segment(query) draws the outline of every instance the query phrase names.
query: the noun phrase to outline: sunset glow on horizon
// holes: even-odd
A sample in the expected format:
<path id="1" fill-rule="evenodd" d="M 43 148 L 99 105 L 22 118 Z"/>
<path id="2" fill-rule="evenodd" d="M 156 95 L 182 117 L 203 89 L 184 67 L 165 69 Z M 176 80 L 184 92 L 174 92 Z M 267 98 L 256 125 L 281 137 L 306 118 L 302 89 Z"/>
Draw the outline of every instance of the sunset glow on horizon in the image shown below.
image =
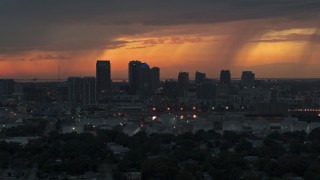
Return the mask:
<path id="1" fill-rule="evenodd" d="M 270 77 L 289 78 L 293 77 L 310 78 L 320 77 L 320 71 L 316 72 L 313 70 L 320 67 L 319 37 L 317 18 L 318 14 L 315 10 L 312 19 L 308 15 L 302 20 L 292 15 L 289 6 L 298 5 L 298 1 L 292 5 L 288 1 L 288 9 L 282 6 L 284 12 L 275 15 L 267 14 L 263 17 L 252 9 L 248 8 L 250 16 L 239 10 L 237 18 L 227 13 L 223 16 L 223 11 L 217 10 L 212 12 L 212 19 L 201 19 L 210 15 L 203 13 L 191 16 L 190 20 L 181 18 L 179 14 L 185 14 L 188 5 L 182 7 L 175 12 L 172 19 L 159 16 L 154 17 L 149 14 L 149 10 L 143 14 L 138 14 L 139 5 L 132 7 L 125 16 L 117 12 L 94 13 L 86 18 L 74 17 L 65 12 L 61 12 L 67 16 L 65 20 L 54 12 L 43 13 L 48 19 L 33 20 L 27 25 L 21 22 L 16 22 L 18 17 L 10 16 L 10 12 L 4 11 L 11 20 L 12 24 L 0 31 L 3 41 L 0 47 L 0 78 L 42 78 L 57 79 L 60 68 L 60 78 L 66 78 L 70 76 L 95 76 L 95 62 L 99 59 L 111 60 L 112 78 L 127 78 L 128 61 L 139 60 L 161 68 L 161 78 L 176 78 L 179 71 L 191 72 L 191 78 L 196 70 L 207 73 L 208 77 L 217 78 L 221 69 L 230 69 L 234 78 L 239 78 L 242 70 L 251 70 L 255 72 L 257 77 L 264 78 Z M 221 3 L 221 8 L 232 9 L 237 9 L 237 5 Z M 272 5 L 264 5 L 254 4 L 260 9 L 273 9 Z M 85 7 L 86 1 L 74 10 L 80 13 Z M 32 18 L 32 14 L 24 13 L 26 19 Z M 25 7 L 27 12 L 33 8 L 32 1 L 30 7 Z M 157 7 L 157 2 L 156 5 L 150 4 L 148 9 Z M 53 22 L 47 21 L 51 16 L 55 18 Z M 198 8 L 206 9 L 206 4 Z M 7 1 L 5 5 L 10 6 L 11 2 Z M 294 71 L 300 68 L 299 75 Z M 49 6 L 61 6 L 56 3 Z M 301 14 L 308 10 L 301 9 Z M 5 23 L 9 20 L 1 18 Z M 199 16 L 199 22 L 194 18 Z M 109 20 L 112 16 L 116 20 Z M 123 12 L 122 6 L 119 11 Z"/>

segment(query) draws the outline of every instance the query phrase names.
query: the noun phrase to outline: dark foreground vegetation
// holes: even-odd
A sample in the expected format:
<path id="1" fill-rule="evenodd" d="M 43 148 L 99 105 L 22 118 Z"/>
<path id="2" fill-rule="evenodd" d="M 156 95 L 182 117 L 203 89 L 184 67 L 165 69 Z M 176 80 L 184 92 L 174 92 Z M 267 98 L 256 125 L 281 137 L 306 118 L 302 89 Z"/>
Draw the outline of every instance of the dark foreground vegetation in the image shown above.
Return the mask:
<path id="1" fill-rule="evenodd" d="M 301 177 L 307 179 L 320 179 L 320 129 L 315 129 L 309 134 L 301 132 L 286 133 L 282 134 L 275 132 L 262 140 L 251 134 L 237 134 L 233 132 L 226 132 L 222 135 L 211 131 L 199 131 L 195 133 L 187 133 L 179 135 L 163 134 L 154 134 L 148 135 L 144 132 L 140 132 L 130 137 L 117 130 L 98 130 L 94 132 L 79 134 L 74 133 L 68 134 L 51 133 L 47 136 L 31 141 L 25 145 L 0 141 L 0 169 L 14 169 L 16 177 L 23 177 L 26 169 L 37 168 L 37 177 L 41 179 L 56 175 L 62 176 L 82 174 L 89 171 L 102 174 L 102 167 L 106 165 L 111 168 L 110 172 L 115 179 L 123 179 L 126 172 L 142 172 L 142 179 L 179 179 L 183 180 L 211 178 L 216 179 L 281 179 L 287 177 Z M 127 147 L 129 151 L 122 154 L 116 154 L 108 147 L 111 143 Z"/>

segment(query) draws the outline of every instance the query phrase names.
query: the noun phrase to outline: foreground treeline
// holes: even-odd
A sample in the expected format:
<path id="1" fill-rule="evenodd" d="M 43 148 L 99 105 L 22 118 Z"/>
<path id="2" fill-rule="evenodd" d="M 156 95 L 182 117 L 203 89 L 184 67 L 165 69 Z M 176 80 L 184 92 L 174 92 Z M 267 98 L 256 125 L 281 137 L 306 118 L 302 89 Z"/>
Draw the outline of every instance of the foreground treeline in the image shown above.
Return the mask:
<path id="1" fill-rule="evenodd" d="M 64 176 L 71 175 L 79 175 L 89 171 L 99 174 L 104 174 L 106 170 L 102 168 L 107 165 L 115 179 L 125 179 L 125 172 L 142 172 L 142 179 L 185 179 L 203 179 L 207 178 L 220 179 L 281 179 L 285 177 L 301 177 L 307 179 L 320 179 L 320 129 L 315 129 L 309 134 L 298 132 L 280 134 L 276 132 L 263 139 L 258 138 L 251 134 L 237 134 L 233 132 L 226 132 L 222 135 L 211 131 L 199 131 L 195 133 L 187 133 L 179 135 L 163 134 L 154 134 L 148 135 L 142 131 L 130 137 L 117 130 L 99 130 L 95 132 L 79 134 L 74 133 L 68 134 L 52 133 L 45 137 L 31 141 L 23 146 L 17 143 L 0 142 L 0 169 L 14 169 L 16 177 L 24 177 L 26 169 L 37 168 L 37 175 L 40 179 L 56 175 Z M 107 144 L 111 143 L 126 147 L 130 150 L 123 154 L 115 154 Z"/>

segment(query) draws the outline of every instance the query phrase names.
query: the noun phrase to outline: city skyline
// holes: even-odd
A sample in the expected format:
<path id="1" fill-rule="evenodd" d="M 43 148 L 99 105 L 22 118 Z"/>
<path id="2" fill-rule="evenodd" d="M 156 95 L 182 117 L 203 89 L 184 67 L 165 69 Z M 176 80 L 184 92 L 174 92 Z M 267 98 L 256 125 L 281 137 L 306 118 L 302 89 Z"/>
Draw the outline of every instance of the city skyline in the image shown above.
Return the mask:
<path id="1" fill-rule="evenodd" d="M 207 0 L 203 1 L 187 0 L 36 0 L 0 0 L 0 179 L 105 179 L 150 180 L 277 179 L 320 179 L 320 70 L 320 0 Z"/>
<path id="2" fill-rule="evenodd" d="M 110 79 L 112 84 L 112 80 L 119 81 L 125 81 L 130 82 L 130 64 L 133 62 L 140 62 L 139 66 L 145 64 L 149 66 L 147 62 L 142 61 L 138 60 L 132 60 L 128 62 L 129 67 L 125 70 L 127 75 L 122 77 L 114 77 L 112 68 L 111 64 L 112 60 L 95 60 L 95 70 L 93 74 L 85 75 L 80 75 L 72 74 L 67 76 L 61 77 L 60 70 L 60 65 L 58 68 L 57 73 L 54 77 L 48 78 L 39 76 L 39 77 L 32 76 L 28 77 L 11 77 L 11 76 L 0 78 L 3 79 L 22 81 L 50 81 L 54 82 L 66 81 L 70 78 L 89 78 L 93 77 L 97 79 L 99 70 L 98 69 L 99 62 L 101 65 L 107 61 L 107 76 L 99 76 L 104 78 L 104 82 L 106 79 Z M 163 77 L 161 72 L 160 80 L 164 81 L 165 80 L 174 80 L 178 81 L 180 73 L 185 73 L 190 74 L 189 80 L 197 81 L 197 75 L 201 74 L 202 81 L 206 79 L 210 79 L 221 80 L 222 76 L 220 74 L 226 71 L 231 74 L 229 74 L 231 80 L 242 80 L 244 75 L 248 73 L 253 73 L 254 78 L 256 72 L 251 69 L 237 69 L 236 74 L 231 70 L 227 68 L 225 69 L 221 69 L 215 72 L 216 76 L 205 76 L 210 73 L 197 70 L 190 72 L 191 71 L 176 70 L 174 77 Z M 271 79 L 320 79 L 320 78 L 316 77 L 301 77 L 257 77 L 256 79 L 266 80 Z M 151 70 L 155 68 L 158 69 L 162 68 L 155 65 L 151 69 Z M 110 83 L 108 86 L 110 89 Z"/>
<path id="3" fill-rule="evenodd" d="M 123 78 L 128 76 L 126 68 L 129 61 L 136 59 L 154 64 L 161 67 L 163 79 L 176 77 L 177 71 L 186 71 L 192 74 L 196 71 L 206 72 L 208 77 L 219 77 L 220 69 L 230 69 L 236 77 L 241 77 L 241 72 L 247 70 L 255 71 L 258 78 L 313 78 L 320 77 L 319 48 L 319 24 L 317 20 L 319 16 L 320 2 L 308 0 L 302 2 L 298 0 L 284 1 L 260 1 L 252 0 L 220 2 L 216 0 L 196 3 L 190 0 L 185 1 L 177 0 L 166 2 L 152 2 L 144 0 L 132 2 L 102 1 L 98 0 L 88 1 L 82 0 L 65 2 L 59 1 L 47 1 L 31 0 L 24 2 L 17 0 L 5 0 L 0 3 L 0 21 L 3 25 L 0 31 L 0 78 L 57 78 L 59 69 L 61 77 L 65 79 L 70 76 L 92 76 L 96 73 L 94 64 L 96 59 L 109 59 L 113 61 L 112 77 Z"/>

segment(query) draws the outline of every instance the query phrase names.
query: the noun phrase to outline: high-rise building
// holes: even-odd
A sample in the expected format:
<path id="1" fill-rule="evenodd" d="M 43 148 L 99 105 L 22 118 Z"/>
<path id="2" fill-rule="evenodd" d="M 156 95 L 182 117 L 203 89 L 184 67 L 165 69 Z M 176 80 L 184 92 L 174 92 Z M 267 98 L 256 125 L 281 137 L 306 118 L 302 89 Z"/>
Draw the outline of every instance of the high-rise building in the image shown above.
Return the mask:
<path id="1" fill-rule="evenodd" d="M 68 79 L 68 98 L 69 102 L 73 103 L 77 103 L 92 104 L 96 102 L 96 78 L 94 77 L 83 77 L 85 78 L 77 77 L 71 77 L 69 78 Z"/>
<path id="2" fill-rule="evenodd" d="M 81 102 L 85 104 L 94 104 L 96 101 L 96 82 L 95 84 L 96 78 L 94 77 L 84 77 L 83 79 L 82 77 L 81 85 L 82 89 L 81 90 L 82 97 L 81 98 Z"/>
<path id="3" fill-rule="evenodd" d="M 178 76 L 178 91 L 179 97 L 186 97 L 188 91 L 189 85 L 189 73 L 187 72 L 180 72 Z"/>
<path id="4" fill-rule="evenodd" d="M 81 77 L 69 77 L 67 81 L 68 85 L 68 101 L 74 103 L 80 103 L 82 98 L 82 81 Z"/>
<path id="5" fill-rule="evenodd" d="M 255 85 L 255 74 L 251 71 L 243 71 L 242 73 L 241 80 L 241 84 L 246 87 L 254 87 Z"/>
<path id="6" fill-rule="evenodd" d="M 98 60 L 96 63 L 96 88 L 97 96 L 99 100 L 104 98 L 110 94 L 111 88 L 111 68 L 110 61 L 108 60 Z"/>
<path id="7" fill-rule="evenodd" d="M 151 83 L 150 68 L 148 64 L 146 63 L 142 63 L 139 69 L 139 86 L 138 93 L 141 97 L 145 97 L 150 96 L 152 91 L 151 90 Z"/>
<path id="8" fill-rule="evenodd" d="M 14 91 L 14 80 L 12 79 L 0 79 L 0 96 L 2 95 L 9 96 L 7 95 L 12 95 L 12 94 Z"/>
<path id="9" fill-rule="evenodd" d="M 137 60 L 132 60 L 134 61 L 130 61 L 129 63 L 128 72 L 129 70 L 128 74 L 130 94 L 137 94 L 137 93 L 139 86 L 139 74 L 140 68 L 142 63 L 141 62 Z"/>
<path id="10" fill-rule="evenodd" d="M 206 76 L 206 74 L 198 71 L 196 71 L 195 76 L 195 83 L 197 86 L 200 85 L 204 80 L 205 82 Z"/>
<path id="11" fill-rule="evenodd" d="M 158 67 L 153 67 L 153 69 L 152 67 L 150 71 L 151 83 L 151 89 L 153 92 L 159 88 L 160 86 L 160 68 Z"/>
<path id="12" fill-rule="evenodd" d="M 220 77 L 220 83 L 223 84 L 229 84 L 227 85 L 231 84 L 231 74 L 229 70 L 221 70 Z"/>

